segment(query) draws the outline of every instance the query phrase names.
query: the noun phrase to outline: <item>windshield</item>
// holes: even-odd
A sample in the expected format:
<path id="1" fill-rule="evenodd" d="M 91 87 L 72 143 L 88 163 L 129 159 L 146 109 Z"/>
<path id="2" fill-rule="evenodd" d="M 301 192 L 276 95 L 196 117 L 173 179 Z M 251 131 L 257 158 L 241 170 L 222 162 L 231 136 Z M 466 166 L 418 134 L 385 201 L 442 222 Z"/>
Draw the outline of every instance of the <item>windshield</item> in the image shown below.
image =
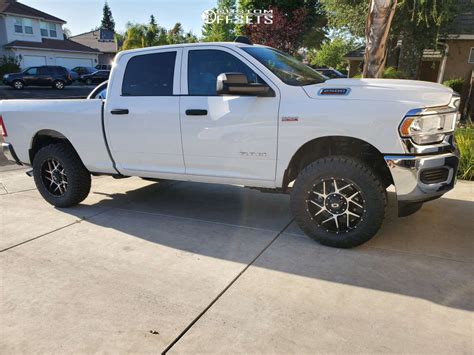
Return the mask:
<path id="1" fill-rule="evenodd" d="M 326 78 L 311 68 L 305 65 L 295 58 L 282 52 L 271 48 L 263 47 L 244 47 L 242 49 L 251 55 L 271 71 L 286 84 L 294 86 L 301 86 L 325 82 Z"/>

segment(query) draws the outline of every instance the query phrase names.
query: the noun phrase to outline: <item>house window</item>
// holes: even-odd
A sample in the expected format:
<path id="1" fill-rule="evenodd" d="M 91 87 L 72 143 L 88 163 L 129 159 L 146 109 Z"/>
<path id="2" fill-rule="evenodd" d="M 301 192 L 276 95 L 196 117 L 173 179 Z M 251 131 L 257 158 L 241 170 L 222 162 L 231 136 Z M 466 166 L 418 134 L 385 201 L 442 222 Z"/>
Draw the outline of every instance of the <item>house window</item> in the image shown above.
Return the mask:
<path id="1" fill-rule="evenodd" d="M 14 17 L 14 29 L 15 33 L 33 34 L 32 19 Z"/>
<path id="2" fill-rule="evenodd" d="M 474 64 L 474 48 L 473 46 L 470 50 L 469 58 L 468 59 L 468 63 L 470 64 Z"/>
<path id="3" fill-rule="evenodd" d="M 32 20 L 30 19 L 23 19 L 24 32 L 27 34 L 33 34 Z"/>
<path id="4" fill-rule="evenodd" d="M 23 26 L 22 19 L 20 18 L 15 18 L 14 23 L 14 29 L 16 33 L 23 33 Z"/>
<path id="5" fill-rule="evenodd" d="M 48 24 L 44 22 L 40 22 L 40 28 L 41 36 L 44 37 L 48 37 Z"/>
<path id="6" fill-rule="evenodd" d="M 49 25 L 49 31 L 50 37 L 55 38 L 57 37 L 56 24 L 52 23 L 47 24 Z"/>

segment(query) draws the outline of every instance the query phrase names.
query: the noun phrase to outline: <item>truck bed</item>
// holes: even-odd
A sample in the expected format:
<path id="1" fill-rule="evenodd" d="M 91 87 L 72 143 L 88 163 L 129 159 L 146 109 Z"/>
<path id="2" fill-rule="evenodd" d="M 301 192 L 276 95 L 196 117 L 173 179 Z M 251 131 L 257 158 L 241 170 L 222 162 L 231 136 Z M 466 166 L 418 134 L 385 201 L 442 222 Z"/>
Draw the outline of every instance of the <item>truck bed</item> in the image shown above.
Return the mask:
<path id="1" fill-rule="evenodd" d="M 72 99 L 60 100 L 4 100 L 0 102 L 0 111 L 8 133 L 5 141 L 12 144 L 19 159 L 24 163 L 30 164 L 29 151 L 32 144 L 32 137 L 43 131 L 54 131 L 68 139 L 76 150 L 89 171 L 108 173 L 115 173 L 107 148 L 103 129 L 102 108 L 102 100 Z"/>

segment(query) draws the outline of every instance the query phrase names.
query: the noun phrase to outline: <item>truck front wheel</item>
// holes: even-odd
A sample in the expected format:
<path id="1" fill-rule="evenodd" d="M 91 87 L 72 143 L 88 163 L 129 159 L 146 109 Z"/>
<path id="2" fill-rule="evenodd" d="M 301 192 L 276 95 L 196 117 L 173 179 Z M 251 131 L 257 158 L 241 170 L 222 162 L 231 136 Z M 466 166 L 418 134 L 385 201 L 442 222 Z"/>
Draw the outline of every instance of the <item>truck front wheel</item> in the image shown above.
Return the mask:
<path id="1" fill-rule="evenodd" d="M 90 174 L 84 166 L 79 157 L 72 147 L 64 143 L 50 144 L 40 149 L 35 156 L 33 162 L 33 173 L 36 186 L 39 191 L 45 200 L 56 207 L 70 207 L 78 204 L 88 196 L 91 185 L 91 178 Z"/>
<path id="2" fill-rule="evenodd" d="M 357 246 L 371 239 L 381 227 L 385 215 L 386 201 L 386 194 L 382 183 L 372 170 L 362 162 L 349 157 L 339 156 L 333 156 L 320 159 L 310 164 L 300 173 L 295 182 L 291 195 L 291 208 L 296 221 L 302 230 L 309 236 L 324 245 L 341 248 L 349 248 Z"/>

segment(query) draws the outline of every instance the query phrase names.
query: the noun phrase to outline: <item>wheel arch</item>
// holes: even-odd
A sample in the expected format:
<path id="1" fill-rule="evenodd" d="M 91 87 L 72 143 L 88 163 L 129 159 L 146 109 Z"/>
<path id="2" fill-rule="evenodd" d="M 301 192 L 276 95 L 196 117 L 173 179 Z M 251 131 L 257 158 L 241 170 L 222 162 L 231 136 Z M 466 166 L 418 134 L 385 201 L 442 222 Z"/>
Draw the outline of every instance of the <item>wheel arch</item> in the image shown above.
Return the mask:
<path id="1" fill-rule="evenodd" d="M 282 188 L 285 190 L 290 182 L 296 179 L 300 171 L 314 161 L 318 159 L 333 155 L 342 155 L 358 159 L 372 168 L 378 175 L 385 187 L 390 186 L 393 182 L 392 176 L 381 152 L 371 144 L 358 138 L 343 136 L 326 136 L 313 139 L 303 144 L 293 155 L 283 175 Z"/>
<path id="2" fill-rule="evenodd" d="M 43 129 L 39 131 L 32 137 L 30 145 L 29 152 L 30 163 L 32 164 L 35 156 L 40 149 L 46 146 L 51 144 L 64 143 L 68 145 L 72 148 L 78 157 L 79 155 L 70 141 L 64 134 L 55 130 L 49 129 Z"/>

